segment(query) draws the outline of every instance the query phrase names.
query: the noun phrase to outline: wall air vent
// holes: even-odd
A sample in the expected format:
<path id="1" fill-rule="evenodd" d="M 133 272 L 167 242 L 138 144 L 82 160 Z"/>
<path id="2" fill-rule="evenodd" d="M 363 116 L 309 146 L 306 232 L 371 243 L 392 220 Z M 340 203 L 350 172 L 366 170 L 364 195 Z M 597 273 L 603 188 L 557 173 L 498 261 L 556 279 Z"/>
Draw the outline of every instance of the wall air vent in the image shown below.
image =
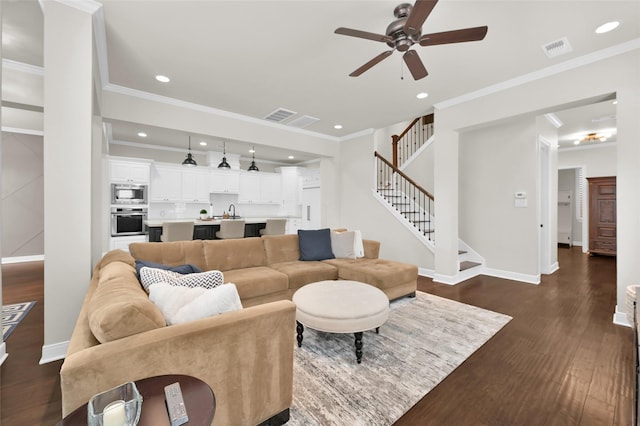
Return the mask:
<path id="1" fill-rule="evenodd" d="M 264 119 L 275 122 L 281 122 L 292 116 L 296 114 L 296 112 L 288 110 L 282 108 L 278 108 L 266 116 Z"/>
<path id="2" fill-rule="evenodd" d="M 553 41 L 547 44 L 542 46 L 542 48 L 548 57 L 551 58 L 555 57 L 571 52 L 572 48 L 567 38 L 563 36 L 563 38 Z"/>
<path id="3" fill-rule="evenodd" d="M 320 120 L 317 118 L 306 115 L 305 115 L 295 119 L 288 123 L 287 124 L 287 125 L 298 128 L 303 128 L 308 126 Z"/>

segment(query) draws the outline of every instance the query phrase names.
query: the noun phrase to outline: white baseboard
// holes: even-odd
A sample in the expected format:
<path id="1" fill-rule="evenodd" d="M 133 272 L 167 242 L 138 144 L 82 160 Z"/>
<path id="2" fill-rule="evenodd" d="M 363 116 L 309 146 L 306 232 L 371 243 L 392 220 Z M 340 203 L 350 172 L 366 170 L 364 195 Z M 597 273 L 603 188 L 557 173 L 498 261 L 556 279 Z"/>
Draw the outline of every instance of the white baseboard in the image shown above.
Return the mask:
<path id="1" fill-rule="evenodd" d="M 25 262 L 42 261 L 44 260 L 44 255 L 35 255 L 31 256 L 26 256 L 8 257 L 2 258 L 2 259 L 1 263 L 4 264 L 21 263 Z"/>
<path id="2" fill-rule="evenodd" d="M 430 269 L 422 268 L 419 267 L 418 270 L 418 275 L 430 278 L 433 278 L 434 276 L 434 271 Z"/>
<path id="3" fill-rule="evenodd" d="M 540 283 L 540 275 L 532 275 L 519 273 L 508 271 L 501 270 L 490 268 L 485 267 L 484 274 L 489 276 L 523 282 L 536 285 Z"/>
<path id="4" fill-rule="evenodd" d="M 620 311 L 618 309 L 618 305 L 616 305 L 615 314 L 614 312 L 613 319 L 613 323 L 619 325 L 629 327 L 631 327 L 631 323 L 628 320 L 626 312 Z"/>
<path id="5" fill-rule="evenodd" d="M 42 356 L 39 362 L 40 365 L 66 358 L 65 357 L 69 341 L 64 341 L 56 344 L 48 345 L 43 346 L 42 351 Z"/>
<path id="6" fill-rule="evenodd" d="M 556 262 L 550 266 L 549 271 L 549 272 L 545 274 L 547 274 L 549 275 L 554 273 L 559 270 L 559 264 L 560 263 Z"/>
<path id="7" fill-rule="evenodd" d="M 1 366 L 6 359 L 7 359 L 8 355 L 6 352 L 6 346 L 5 342 L 1 342 L 0 347 L 0 364 Z"/>
<path id="8" fill-rule="evenodd" d="M 572 244 L 574 246 L 578 246 L 582 247 L 582 242 L 580 241 L 573 241 Z"/>
<path id="9" fill-rule="evenodd" d="M 434 273 L 433 277 L 433 281 L 436 282 L 449 285 L 454 285 L 459 283 L 460 281 L 457 275 L 451 276 L 440 274 Z"/>

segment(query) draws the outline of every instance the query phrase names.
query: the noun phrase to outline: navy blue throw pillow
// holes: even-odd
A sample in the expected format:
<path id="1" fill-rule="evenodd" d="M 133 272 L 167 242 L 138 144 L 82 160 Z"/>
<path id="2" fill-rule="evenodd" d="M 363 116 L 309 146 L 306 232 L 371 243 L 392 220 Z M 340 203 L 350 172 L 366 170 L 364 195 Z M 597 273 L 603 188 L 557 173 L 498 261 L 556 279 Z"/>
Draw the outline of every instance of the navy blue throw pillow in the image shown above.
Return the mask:
<path id="1" fill-rule="evenodd" d="M 161 269 L 176 272 L 182 274 L 198 273 L 203 272 L 197 266 L 190 264 L 181 265 L 173 267 L 166 265 L 153 262 L 140 260 L 135 260 L 136 268 L 136 272 L 139 281 L 140 279 L 140 269 L 143 267 L 148 267 Z"/>
<path id="2" fill-rule="evenodd" d="M 335 258 L 335 257 L 332 251 L 330 233 L 329 227 L 324 229 L 314 230 L 298 230 L 299 245 L 300 253 L 300 260 L 305 261 L 315 261 Z"/>

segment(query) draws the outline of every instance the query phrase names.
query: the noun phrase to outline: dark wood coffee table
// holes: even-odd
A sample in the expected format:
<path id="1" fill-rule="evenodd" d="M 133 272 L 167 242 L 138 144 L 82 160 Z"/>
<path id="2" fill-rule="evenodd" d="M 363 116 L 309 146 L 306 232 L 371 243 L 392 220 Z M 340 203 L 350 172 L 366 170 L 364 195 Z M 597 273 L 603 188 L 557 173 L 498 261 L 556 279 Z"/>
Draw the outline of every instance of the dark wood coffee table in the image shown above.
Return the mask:
<path id="1" fill-rule="evenodd" d="M 163 375 L 137 380 L 135 384 L 142 396 L 143 400 L 139 426 L 159 426 L 170 425 L 168 414 L 165 401 L 164 387 L 179 381 L 189 421 L 188 426 L 210 426 L 213 420 L 216 406 L 214 393 L 204 381 L 190 376 L 182 375 Z M 87 403 L 64 418 L 58 425 L 87 425 Z"/>

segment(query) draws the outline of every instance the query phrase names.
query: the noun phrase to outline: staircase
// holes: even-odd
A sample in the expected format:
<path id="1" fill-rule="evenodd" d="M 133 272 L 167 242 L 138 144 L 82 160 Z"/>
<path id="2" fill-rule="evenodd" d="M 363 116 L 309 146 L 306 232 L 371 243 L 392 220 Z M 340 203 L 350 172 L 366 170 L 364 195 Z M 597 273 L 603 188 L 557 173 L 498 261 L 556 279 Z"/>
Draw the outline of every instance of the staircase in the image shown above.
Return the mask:
<path id="1" fill-rule="evenodd" d="M 376 159 L 376 194 L 381 202 L 386 205 L 389 211 L 415 235 L 426 246 L 435 254 L 435 237 L 434 196 L 403 172 L 401 168 L 420 154 L 421 148 L 434 139 L 434 115 L 430 114 L 414 119 L 401 134 L 392 136 L 393 157 L 392 162 L 386 159 L 376 151 L 374 155 Z M 461 281 L 477 275 L 481 273 L 484 259 L 459 239 L 458 266 L 457 280 Z"/>

